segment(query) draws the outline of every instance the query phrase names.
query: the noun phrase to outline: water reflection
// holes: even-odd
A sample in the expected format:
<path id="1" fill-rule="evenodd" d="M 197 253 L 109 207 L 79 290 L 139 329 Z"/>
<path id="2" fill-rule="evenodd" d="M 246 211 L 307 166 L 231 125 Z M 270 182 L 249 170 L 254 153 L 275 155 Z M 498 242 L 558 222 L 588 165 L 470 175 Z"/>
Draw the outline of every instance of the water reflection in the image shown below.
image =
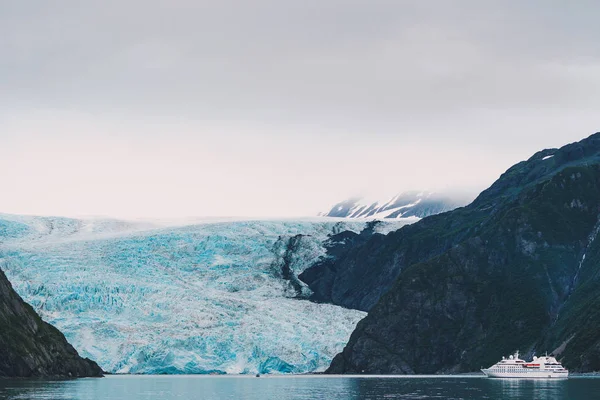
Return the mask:
<path id="1" fill-rule="evenodd" d="M 449 377 L 435 377 L 431 378 L 395 378 L 373 379 L 360 379 L 353 382 L 357 385 L 360 399 L 478 399 L 495 398 L 489 396 L 488 389 L 484 380 L 479 378 Z"/>
<path id="2" fill-rule="evenodd" d="M 562 399 L 566 399 L 568 380 L 556 380 L 534 379 L 529 380 L 509 379 L 489 379 L 490 386 L 496 391 L 506 398 L 526 398 L 543 400 Z"/>
<path id="3" fill-rule="evenodd" d="M 397 399 L 485 399 L 600 400 L 600 379 L 571 379 L 567 381 L 529 380 L 499 380 L 469 377 L 390 378 L 336 377 L 313 376 L 309 377 L 218 377 L 196 376 L 112 376 L 102 379 L 85 379 L 69 381 L 28 381 L 0 380 L 0 400 L 94 400 L 98 399 L 125 400 L 145 400 L 198 399 L 203 400 L 238 399 L 253 400 L 276 399 L 280 400 L 305 399 L 316 400 Z"/>

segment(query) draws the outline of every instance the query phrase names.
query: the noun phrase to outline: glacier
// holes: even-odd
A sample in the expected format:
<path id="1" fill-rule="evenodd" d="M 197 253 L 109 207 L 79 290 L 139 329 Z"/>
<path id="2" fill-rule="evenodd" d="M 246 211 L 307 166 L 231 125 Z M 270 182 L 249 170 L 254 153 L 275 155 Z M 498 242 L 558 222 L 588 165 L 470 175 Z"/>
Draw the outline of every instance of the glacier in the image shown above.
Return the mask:
<path id="1" fill-rule="evenodd" d="M 311 292 L 295 277 L 325 253 L 324 244 L 330 234 L 346 230 L 361 231 L 365 222 L 326 219 L 263 221 L 213 221 L 180 226 L 159 226 L 149 223 L 112 220 L 16 216 L 0 214 L 0 264 L 16 290 L 45 320 L 59 328 L 82 356 L 95 360 L 106 372 L 143 374 L 256 373 L 301 373 L 323 371 L 342 349 L 357 323 L 366 313 L 327 304 L 317 304 L 304 299 Z M 387 232 L 401 226 L 387 224 L 381 228 Z"/>

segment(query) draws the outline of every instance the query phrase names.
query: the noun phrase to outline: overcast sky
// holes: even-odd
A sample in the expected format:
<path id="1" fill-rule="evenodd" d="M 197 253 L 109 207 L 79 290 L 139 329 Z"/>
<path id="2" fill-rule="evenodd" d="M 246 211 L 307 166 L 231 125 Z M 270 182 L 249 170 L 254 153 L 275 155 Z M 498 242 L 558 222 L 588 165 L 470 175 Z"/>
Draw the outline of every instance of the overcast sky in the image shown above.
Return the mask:
<path id="1" fill-rule="evenodd" d="M 385 197 L 407 189 L 478 190 L 487 187 L 507 168 L 541 149 L 577 141 L 600 129 L 600 1 L 507 0 L 501 1 L 267 0 L 229 1 L 176 0 L 30 1 L 0 0 L 0 167 L 2 182 L 0 212 L 54 215 L 106 215 L 118 217 L 245 216 L 309 216 L 352 194 Z"/>

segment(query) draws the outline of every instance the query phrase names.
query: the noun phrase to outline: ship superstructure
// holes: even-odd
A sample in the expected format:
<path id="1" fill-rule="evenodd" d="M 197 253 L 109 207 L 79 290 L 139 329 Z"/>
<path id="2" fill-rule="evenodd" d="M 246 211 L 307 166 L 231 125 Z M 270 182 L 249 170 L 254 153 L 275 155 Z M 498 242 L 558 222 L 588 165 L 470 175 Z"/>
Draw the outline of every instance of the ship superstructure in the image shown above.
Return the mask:
<path id="1" fill-rule="evenodd" d="M 533 378 L 551 379 L 560 378 L 568 378 L 568 371 L 552 356 L 533 357 L 532 362 L 527 362 L 519 358 L 519 353 L 518 352 L 508 357 L 503 357 L 501 361 L 486 369 L 481 370 L 485 375 L 491 378 L 522 378 L 526 379 Z"/>

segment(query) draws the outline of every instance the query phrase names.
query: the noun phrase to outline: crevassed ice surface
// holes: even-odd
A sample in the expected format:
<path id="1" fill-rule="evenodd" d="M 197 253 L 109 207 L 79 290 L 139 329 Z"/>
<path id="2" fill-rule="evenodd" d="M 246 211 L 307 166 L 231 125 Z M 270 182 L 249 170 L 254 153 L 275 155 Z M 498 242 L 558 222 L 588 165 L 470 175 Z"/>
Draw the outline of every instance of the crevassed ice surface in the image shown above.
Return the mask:
<path id="1" fill-rule="evenodd" d="M 116 221 L 90 221 L 62 218 L 24 217 L 0 215 L 0 264 L 18 293 L 38 311 L 43 319 L 58 327 L 81 354 L 98 362 L 105 371 L 117 373 L 299 373 L 325 370 L 335 354 L 342 350 L 355 326 L 365 313 L 327 304 L 316 304 L 296 297 L 300 294 L 283 275 L 282 267 L 285 262 L 295 276 L 324 254 L 323 243 L 331 233 L 346 229 L 360 231 L 364 222 L 316 221 L 244 221 L 201 224 L 170 228 L 153 228 L 148 225 Z M 288 249 L 288 239 L 301 234 L 291 255 Z"/>

